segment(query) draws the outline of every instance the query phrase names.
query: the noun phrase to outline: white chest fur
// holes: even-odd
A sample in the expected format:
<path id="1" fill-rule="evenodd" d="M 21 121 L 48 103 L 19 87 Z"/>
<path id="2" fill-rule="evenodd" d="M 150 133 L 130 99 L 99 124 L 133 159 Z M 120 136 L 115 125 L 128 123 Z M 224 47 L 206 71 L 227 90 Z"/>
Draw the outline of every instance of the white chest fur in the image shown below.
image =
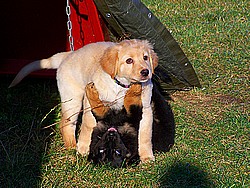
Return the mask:
<path id="1" fill-rule="evenodd" d="M 112 92 L 108 91 L 106 91 L 100 95 L 100 99 L 105 103 L 111 107 L 111 108 L 120 109 L 123 107 L 124 103 L 124 99 L 127 89 L 119 87 L 120 88 L 114 87 L 116 88 L 111 88 L 113 89 Z"/>
<path id="2" fill-rule="evenodd" d="M 113 79 L 109 78 L 107 79 L 102 79 L 98 80 L 98 83 L 95 83 L 96 88 L 98 91 L 100 100 L 104 102 L 104 104 L 110 105 L 111 108 L 116 109 L 120 109 L 123 107 L 124 103 L 124 98 L 128 89 L 129 88 L 124 88 L 115 83 Z"/>

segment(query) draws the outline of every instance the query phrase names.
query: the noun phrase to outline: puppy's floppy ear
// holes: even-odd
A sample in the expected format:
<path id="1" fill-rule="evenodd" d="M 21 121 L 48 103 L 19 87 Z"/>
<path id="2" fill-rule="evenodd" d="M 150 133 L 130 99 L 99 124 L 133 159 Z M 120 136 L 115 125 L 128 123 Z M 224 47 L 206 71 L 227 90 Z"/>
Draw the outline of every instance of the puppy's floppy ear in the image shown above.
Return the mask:
<path id="1" fill-rule="evenodd" d="M 112 47 L 107 48 L 104 53 L 100 61 L 101 61 L 101 65 L 103 70 L 106 72 L 113 78 L 115 77 L 118 71 L 118 48 L 116 46 L 112 46 Z"/>
<path id="2" fill-rule="evenodd" d="M 152 50 L 150 52 L 150 61 L 153 73 L 154 73 L 154 69 L 158 66 L 158 57 L 156 53 Z"/>

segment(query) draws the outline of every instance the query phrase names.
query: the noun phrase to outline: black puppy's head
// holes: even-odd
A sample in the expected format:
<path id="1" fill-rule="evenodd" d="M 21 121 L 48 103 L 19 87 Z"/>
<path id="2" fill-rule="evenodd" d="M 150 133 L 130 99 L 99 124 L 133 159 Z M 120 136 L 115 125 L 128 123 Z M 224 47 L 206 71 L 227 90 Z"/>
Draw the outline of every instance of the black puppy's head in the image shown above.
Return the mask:
<path id="1" fill-rule="evenodd" d="M 100 164 L 109 163 L 114 167 L 121 167 L 125 163 L 125 159 L 129 157 L 131 155 L 127 148 L 125 146 L 119 134 L 117 129 L 113 127 L 106 129 L 99 123 L 99 127 L 98 125 L 93 131 L 92 136 L 92 141 L 90 147 L 90 153 L 88 159 L 93 161 L 96 164 Z"/>

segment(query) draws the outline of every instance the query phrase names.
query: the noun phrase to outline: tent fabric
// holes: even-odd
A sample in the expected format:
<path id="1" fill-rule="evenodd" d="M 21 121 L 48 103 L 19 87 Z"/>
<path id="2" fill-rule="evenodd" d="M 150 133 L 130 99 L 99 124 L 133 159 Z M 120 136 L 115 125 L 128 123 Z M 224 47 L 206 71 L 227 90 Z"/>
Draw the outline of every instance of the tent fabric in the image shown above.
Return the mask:
<path id="1" fill-rule="evenodd" d="M 186 56 L 176 41 L 171 34 L 166 28 L 150 10 L 142 3 L 138 0 L 94 0 L 97 8 L 103 17 L 111 31 L 116 37 L 125 38 L 147 39 L 154 47 L 154 51 L 158 54 L 159 60 L 159 65 L 156 69 L 154 78 L 160 84 L 164 91 L 168 93 L 178 90 L 188 90 L 194 87 L 201 87 L 200 83 L 196 74 L 191 64 Z"/>

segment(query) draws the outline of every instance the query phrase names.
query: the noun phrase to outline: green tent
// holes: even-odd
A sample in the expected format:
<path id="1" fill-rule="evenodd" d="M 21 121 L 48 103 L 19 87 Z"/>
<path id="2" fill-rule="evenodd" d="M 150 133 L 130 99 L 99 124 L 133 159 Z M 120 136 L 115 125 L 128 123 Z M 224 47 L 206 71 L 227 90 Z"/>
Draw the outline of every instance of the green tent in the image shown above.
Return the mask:
<path id="1" fill-rule="evenodd" d="M 191 64 L 186 56 L 176 41 L 170 33 L 166 28 L 153 14 L 145 5 L 138 0 L 94 0 L 98 10 L 99 10 L 111 32 L 118 38 L 126 38 L 147 39 L 154 47 L 155 52 L 159 55 L 159 65 L 156 69 L 154 78 L 161 86 L 166 93 L 171 93 L 177 90 L 189 90 L 195 87 L 201 87 L 200 83 L 194 70 Z"/>

